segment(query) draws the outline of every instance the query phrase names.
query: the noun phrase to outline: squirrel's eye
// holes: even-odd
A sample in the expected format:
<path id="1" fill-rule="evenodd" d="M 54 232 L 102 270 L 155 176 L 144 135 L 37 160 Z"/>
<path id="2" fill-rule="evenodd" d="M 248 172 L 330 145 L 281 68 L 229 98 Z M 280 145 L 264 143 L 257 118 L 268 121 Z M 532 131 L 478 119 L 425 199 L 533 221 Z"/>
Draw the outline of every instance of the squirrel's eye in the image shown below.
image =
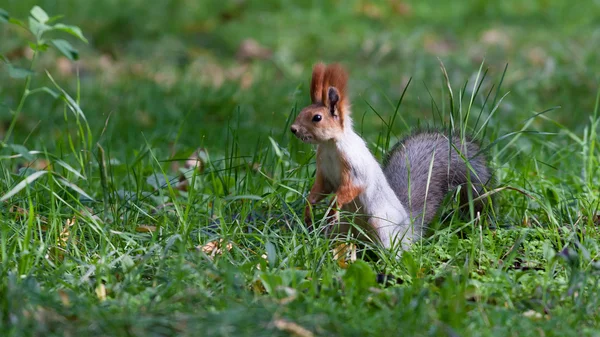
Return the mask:
<path id="1" fill-rule="evenodd" d="M 322 120 L 322 116 L 318 114 L 316 115 L 314 115 L 312 121 L 314 122 L 318 122 Z"/>

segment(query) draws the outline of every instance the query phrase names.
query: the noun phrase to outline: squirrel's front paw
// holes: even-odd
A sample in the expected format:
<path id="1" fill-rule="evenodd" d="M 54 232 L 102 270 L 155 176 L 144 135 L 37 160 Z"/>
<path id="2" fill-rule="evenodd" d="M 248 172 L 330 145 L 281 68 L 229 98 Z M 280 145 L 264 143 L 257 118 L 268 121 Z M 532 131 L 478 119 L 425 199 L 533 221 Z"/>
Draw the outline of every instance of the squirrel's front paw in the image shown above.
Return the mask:
<path id="1" fill-rule="evenodd" d="M 328 222 L 330 226 L 334 226 L 339 224 L 340 220 L 340 216 L 339 212 L 335 209 L 332 208 L 328 213 Z"/>

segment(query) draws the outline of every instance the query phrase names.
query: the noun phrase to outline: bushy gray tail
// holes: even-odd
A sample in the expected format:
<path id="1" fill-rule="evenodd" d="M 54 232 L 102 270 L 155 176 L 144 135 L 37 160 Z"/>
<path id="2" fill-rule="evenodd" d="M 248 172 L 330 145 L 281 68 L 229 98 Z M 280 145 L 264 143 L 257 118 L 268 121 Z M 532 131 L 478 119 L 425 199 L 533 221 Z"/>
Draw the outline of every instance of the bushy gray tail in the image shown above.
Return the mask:
<path id="1" fill-rule="evenodd" d="M 479 152 L 479 146 L 471 140 L 462 141 L 458 136 L 452 136 L 452 145 L 448 135 L 438 131 L 425 131 L 415 133 L 397 143 L 388 154 L 383 165 L 383 169 L 389 183 L 400 200 L 409 210 L 417 228 L 421 229 L 416 233 L 422 233 L 422 225 L 426 226 L 435 216 L 447 193 L 461 186 L 460 203 L 464 204 L 468 202 L 468 188 L 472 188 L 472 197 L 476 198 L 483 193 L 483 186 L 489 184 L 491 173 L 484 155 L 473 156 Z M 474 203 L 476 211 L 481 210 L 484 204 L 484 200 Z M 465 160 L 471 165 L 470 169 Z"/>

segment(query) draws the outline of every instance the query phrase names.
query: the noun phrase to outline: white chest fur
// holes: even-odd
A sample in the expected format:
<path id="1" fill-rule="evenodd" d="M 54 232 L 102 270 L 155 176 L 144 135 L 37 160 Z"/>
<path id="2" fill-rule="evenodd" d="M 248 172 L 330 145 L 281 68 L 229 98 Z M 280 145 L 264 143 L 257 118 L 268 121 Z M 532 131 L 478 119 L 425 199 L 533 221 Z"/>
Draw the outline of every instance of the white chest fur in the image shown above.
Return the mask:
<path id="1" fill-rule="evenodd" d="M 350 128 L 346 128 L 343 135 L 334 141 L 319 145 L 319 158 L 320 168 L 324 179 L 335 193 L 340 184 L 343 175 L 349 177 L 352 185 L 363 190 L 357 198 L 343 208 L 348 211 L 357 211 L 366 217 L 368 226 L 376 232 L 379 238 L 386 247 L 390 247 L 391 241 L 397 236 L 405 233 L 411 236 L 407 231 L 410 224 L 410 219 L 405 209 L 389 185 L 379 164 L 367 147 L 363 139 Z M 404 244 L 406 239 L 401 239 Z"/>

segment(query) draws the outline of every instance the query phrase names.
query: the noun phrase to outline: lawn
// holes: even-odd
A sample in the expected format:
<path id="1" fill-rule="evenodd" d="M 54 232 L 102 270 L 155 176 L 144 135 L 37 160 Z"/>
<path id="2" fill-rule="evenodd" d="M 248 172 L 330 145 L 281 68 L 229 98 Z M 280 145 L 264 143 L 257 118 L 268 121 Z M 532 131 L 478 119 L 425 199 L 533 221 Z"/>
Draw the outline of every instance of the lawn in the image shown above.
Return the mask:
<path id="1" fill-rule="evenodd" d="M 600 3 L 592 1 L 575 3 L 564 0 L 504 1 L 274 1 L 146 1 L 6 0 L 0 6 L 0 250 L 0 330 L 7 336 L 242 336 L 397 336 L 597 336 L 600 325 L 600 146 L 599 142 L 600 52 Z M 417 127 L 442 126 L 465 119 L 468 131 L 481 142 L 495 174 L 494 208 L 474 219 L 458 218 L 452 196 L 432 226 L 436 229 L 399 258 L 375 245 L 359 245 L 356 259 L 332 253 L 341 243 L 351 247 L 352 240 L 330 240 L 302 225 L 302 212 L 315 170 L 314 148 L 295 139 L 288 129 L 298 110 L 309 103 L 308 87 L 313 63 L 340 62 L 349 70 L 355 126 L 379 160 L 398 138 Z M 35 37 L 47 15 L 55 29 Z M 388 282 L 376 282 L 379 274 L 392 276 Z"/>

